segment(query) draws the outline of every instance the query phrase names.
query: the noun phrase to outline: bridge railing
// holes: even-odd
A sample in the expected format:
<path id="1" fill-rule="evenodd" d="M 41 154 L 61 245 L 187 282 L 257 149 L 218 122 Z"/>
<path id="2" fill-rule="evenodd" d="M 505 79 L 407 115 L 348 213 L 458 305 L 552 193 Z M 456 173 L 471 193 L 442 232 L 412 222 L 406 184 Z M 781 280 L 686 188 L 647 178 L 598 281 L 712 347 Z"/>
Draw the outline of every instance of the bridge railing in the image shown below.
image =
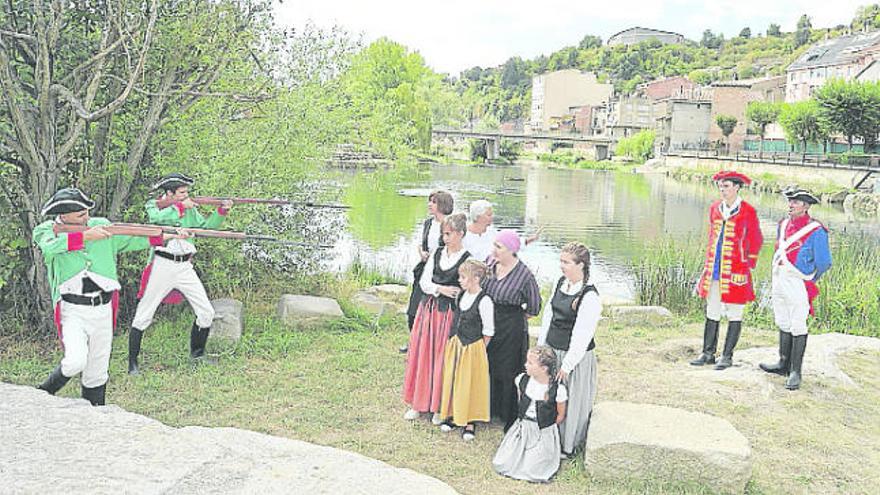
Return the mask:
<path id="1" fill-rule="evenodd" d="M 691 158 L 714 158 L 722 160 L 780 165 L 862 171 L 880 171 L 880 155 L 847 156 L 829 155 L 789 152 L 774 152 L 740 151 L 732 153 L 727 153 L 721 150 L 678 150 L 661 153 L 664 155 Z"/>

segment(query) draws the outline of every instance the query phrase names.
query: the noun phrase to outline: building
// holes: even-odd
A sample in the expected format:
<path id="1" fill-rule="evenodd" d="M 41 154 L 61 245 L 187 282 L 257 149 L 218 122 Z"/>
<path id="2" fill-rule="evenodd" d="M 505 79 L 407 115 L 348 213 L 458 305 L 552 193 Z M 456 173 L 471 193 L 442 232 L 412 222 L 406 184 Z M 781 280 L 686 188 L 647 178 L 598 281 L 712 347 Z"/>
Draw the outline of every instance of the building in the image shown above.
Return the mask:
<path id="1" fill-rule="evenodd" d="M 641 27 L 632 27 L 612 35 L 607 41 L 607 46 L 622 45 L 632 45 L 651 40 L 656 40 L 663 44 L 678 44 L 682 43 L 686 40 L 683 35 L 677 33 Z"/>
<path id="2" fill-rule="evenodd" d="M 644 129 L 650 129 L 654 127 L 653 102 L 649 98 L 639 95 L 623 96 L 609 103 L 608 107 L 606 129 L 605 133 L 608 137 L 617 139 L 628 137 Z"/>
<path id="3" fill-rule="evenodd" d="M 753 101 L 782 102 L 785 96 L 785 75 L 744 80 L 720 81 L 711 84 L 711 95 L 712 109 L 709 134 L 709 142 L 714 143 L 723 143 L 728 145 L 728 150 L 733 152 L 742 150 L 748 133 L 749 123 L 746 117 L 746 109 L 749 103 Z M 722 131 L 715 122 L 717 115 L 729 115 L 736 118 L 737 122 L 733 132 L 728 138 L 724 137 Z"/>
<path id="4" fill-rule="evenodd" d="M 613 85 L 600 83 L 594 73 L 582 73 L 575 69 L 569 69 L 533 76 L 532 87 L 532 104 L 529 125 L 533 131 L 551 131 L 551 120 L 562 119 L 567 115 L 571 115 L 572 108 L 598 104 L 609 101 L 613 92 Z"/>
<path id="5" fill-rule="evenodd" d="M 655 148 L 660 152 L 705 149 L 709 146 L 709 130 L 711 122 L 712 104 L 709 99 L 701 95 L 690 98 L 681 98 L 675 97 L 654 102 L 654 113 L 657 117 L 655 121 L 656 125 Z"/>
<path id="6" fill-rule="evenodd" d="M 684 76 L 674 76 L 660 79 L 641 84 L 637 88 L 637 92 L 654 101 L 665 99 L 670 97 L 683 95 L 693 90 L 697 85 Z"/>
<path id="7" fill-rule="evenodd" d="M 874 60 L 880 58 L 880 30 L 868 33 L 859 33 L 826 40 L 813 45 L 786 69 L 785 102 L 803 101 L 810 98 L 815 88 L 820 87 L 829 79 L 838 78 L 852 80 L 869 67 Z"/>

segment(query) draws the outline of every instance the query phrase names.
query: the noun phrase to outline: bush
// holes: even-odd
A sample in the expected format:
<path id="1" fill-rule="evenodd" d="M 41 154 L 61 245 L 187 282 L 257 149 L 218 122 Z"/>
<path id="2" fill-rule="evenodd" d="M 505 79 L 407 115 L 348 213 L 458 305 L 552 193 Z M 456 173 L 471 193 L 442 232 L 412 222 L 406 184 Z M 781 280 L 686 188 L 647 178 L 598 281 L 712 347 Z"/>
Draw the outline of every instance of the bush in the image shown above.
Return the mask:
<path id="1" fill-rule="evenodd" d="M 615 149 L 615 153 L 619 156 L 625 156 L 633 161 L 644 162 L 653 155 L 654 143 L 656 135 L 655 130 L 642 130 L 634 135 L 620 140 Z"/>

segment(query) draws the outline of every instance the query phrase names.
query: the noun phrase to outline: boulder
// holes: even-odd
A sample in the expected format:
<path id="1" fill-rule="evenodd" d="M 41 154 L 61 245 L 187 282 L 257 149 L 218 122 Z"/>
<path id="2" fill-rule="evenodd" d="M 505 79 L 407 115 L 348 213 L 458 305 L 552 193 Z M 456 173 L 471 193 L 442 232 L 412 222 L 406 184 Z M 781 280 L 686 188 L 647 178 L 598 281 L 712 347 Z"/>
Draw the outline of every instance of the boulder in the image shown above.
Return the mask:
<path id="1" fill-rule="evenodd" d="M 411 286 L 396 284 L 383 284 L 368 288 L 367 291 L 386 301 L 392 301 L 399 304 L 407 304 L 412 289 Z"/>
<path id="2" fill-rule="evenodd" d="M 220 339 L 235 342 L 240 340 L 243 330 L 244 324 L 243 303 L 234 299 L 225 298 L 211 301 L 215 311 L 215 315 L 209 337 L 212 341 Z"/>
<path id="3" fill-rule="evenodd" d="M 376 315 L 381 315 L 390 309 L 389 305 L 372 292 L 366 291 L 359 291 L 353 296 L 352 301 L 359 307 L 367 311 Z"/>
<path id="4" fill-rule="evenodd" d="M 605 315 L 612 319 L 615 323 L 627 325 L 650 325 L 667 324 L 672 320 L 673 314 L 667 309 L 661 306 L 637 306 L 633 305 L 625 306 L 611 306 L 603 308 Z"/>
<path id="5" fill-rule="evenodd" d="M 406 494 L 416 493 L 453 494 L 454 490 L 439 480 L 351 452 L 234 428 L 209 428 L 197 426 L 174 428 L 147 417 L 125 411 L 116 406 L 92 407 L 85 400 L 55 397 L 34 388 L 0 383 L 0 412 L 4 425 L 0 430 L 0 469 L 4 493 L 127 493 L 150 494 L 184 493 L 215 494 L 359 493 Z"/>
<path id="6" fill-rule="evenodd" d="M 286 294 L 281 296 L 277 309 L 278 316 L 281 321 L 288 324 L 294 323 L 305 320 L 310 321 L 338 318 L 344 316 L 340 306 L 336 300 L 329 298 L 304 295 L 296 295 Z"/>
<path id="7" fill-rule="evenodd" d="M 742 493 L 751 475 L 751 450 L 748 440 L 726 420 L 710 415 L 663 406 L 617 402 L 601 402 L 594 407 L 586 445 L 585 462 L 586 471 L 594 480 L 613 484 L 638 482 L 669 487 L 674 490 L 697 485 L 709 488 L 712 493 Z"/>

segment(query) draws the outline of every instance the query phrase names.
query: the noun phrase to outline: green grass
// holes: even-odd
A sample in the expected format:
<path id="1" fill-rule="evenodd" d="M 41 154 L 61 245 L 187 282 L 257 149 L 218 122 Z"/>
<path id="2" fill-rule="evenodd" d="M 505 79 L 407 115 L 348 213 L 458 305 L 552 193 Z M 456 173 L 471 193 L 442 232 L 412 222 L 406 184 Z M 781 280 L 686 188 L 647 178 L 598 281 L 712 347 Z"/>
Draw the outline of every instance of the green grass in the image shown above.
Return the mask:
<path id="1" fill-rule="evenodd" d="M 711 487 L 645 484 L 612 485 L 593 482 L 583 473 L 582 454 L 564 463 L 554 483 L 538 486 L 499 477 L 491 470 L 491 458 L 502 436 L 499 425 L 479 429 L 476 442 L 465 444 L 457 433 L 443 434 L 425 419 L 410 423 L 401 420 L 405 407 L 400 396 L 405 359 L 396 350 L 408 338 L 402 316 L 377 320 L 344 304 L 347 319 L 334 325 L 290 328 L 277 323 L 269 303 L 248 306 L 246 332 L 238 345 L 209 345 L 209 352 L 220 357 L 217 366 L 192 366 L 187 357 L 189 313 L 164 315 L 144 336 L 142 376 L 130 378 L 125 372 L 126 336 L 115 338 L 108 401 L 173 426 L 198 425 L 236 427 L 346 449 L 439 478 L 463 493 L 495 494 L 524 493 L 712 493 Z M 751 441 L 755 467 L 747 493 L 868 493 L 876 487 L 876 475 L 880 468 L 880 374 L 878 354 L 856 353 L 844 362 L 844 368 L 861 387 L 846 390 L 808 375 L 800 393 L 785 392 L 779 380 L 765 393 L 739 384 L 695 383 L 685 362 L 695 353 L 701 331 L 696 323 L 655 328 L 601 327 L 599 335 L 599 401 L 616 400 L 660 404 L 709 413 L 729 420 Z M 0 380 L 33 385 L 41 381 L 62 355 L 50 339 L 6 339 L 0 343 Z M 775 345 L 775 331 L 748 328 L 739 346 Z M 59 393 L 69 398 L 79 394 L 76 378 Z"/>

